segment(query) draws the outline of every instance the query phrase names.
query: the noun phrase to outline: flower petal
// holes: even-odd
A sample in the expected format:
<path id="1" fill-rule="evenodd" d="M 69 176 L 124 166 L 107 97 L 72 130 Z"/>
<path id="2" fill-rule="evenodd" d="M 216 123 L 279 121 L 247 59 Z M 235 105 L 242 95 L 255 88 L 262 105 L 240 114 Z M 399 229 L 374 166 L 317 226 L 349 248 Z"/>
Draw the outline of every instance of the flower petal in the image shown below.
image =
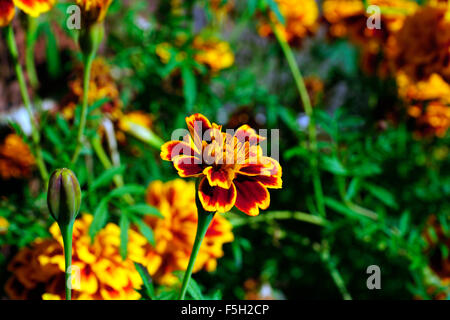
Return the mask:
<path id="1" fill-rule="evenodd" d="M 191 156 L 184 155 L 180 155 L 172 159 L 174 166 L 177 170 L 180 177 L 196 177 L 201 175 L 203 170 L 200 164 L 198 164 L 198 158 Z"/>
<path id="2" fill-rule="evenodd" d="M 238 140 L 239 142 L 243 143 L 248 141 L 249 142 L 253 145 L 255 145 L 261 141 L 265 140 L 266 138 L 261 136 L 257 134 L 255 130 L 248 125 L 243 125 L 237 129 L 234 135 Z"/>
<path id="3" fill-rule="evenodd" d="M 15 8 L 13 3 L 12 0 L 0 0 L 0 27 L 4 27 L 8 25 L 12 20 L 14 18 L 15 12 Z"/>
<path id="4" fill-rule="evenodd" d="M 38 17 L 39 15 L 48 11 L 52 8 L 55 2 L 55 0 L 38 0 L 40 1 L 32 0 L 13 0 L 14 4 L 23 11 L 27 14 L 33 17 Z"/>
<path id="5" fill-rule="evenodd" d="M 206 176 L 208 180 L 210 186 L 217 186 L 222 188 L 229 189 L 235 176 L 235 173 L 232 167 L 224 165 L 225 166 L 222 166 L 217 169 L 211 166 L 208 167 L 203 170 L 203 172 Z"/>
<path id="6" fill-rule="evenodd" d="M 212 128 L 212 126 L 209 120 L 204 116 L 201 114 L 197 113 L 185 118 L 189 130 L 194 141 L 195 146 L 197 146 L 197 148 L 201 150 L 202 143 L 203 139 L 203 135 L 205 131 Z"/>
<path id="7" fill-rule="evenodd" d="M 193 156 L 197 154 L 194 150 L 189 144 L 184 141 L 169 141 L 162 146 L 160 155 L 163 160 L 172 161 L 176 156 L 185 155 L 189 156 Z"/>
<path id="8" fill-rule="evenodd" d="M 204 178 L 200 181 L 198 193 L 199 197 L 203 207 L 207 211 L 215 211 L 223 213 L 228 211 L 234 206 L 236 199 L 236 188 L 233 183 L 229 189 L 225 189 L 217 186 L 213 187 L 209 185 L 208 179 Z"/>
<path id="9" fill-rule="evenodd" d="M 257 216 L 259 213 L 259 209 L 267 209 L 270 203 L 270 195 L 267 189 L 263 185 L 263 184 L 255 180 L 251 180 L 238 179 L 233 182 L 236 187 L 237 195 L 235 204 L 238 209 L 247 214 L 251 216 Z"/>

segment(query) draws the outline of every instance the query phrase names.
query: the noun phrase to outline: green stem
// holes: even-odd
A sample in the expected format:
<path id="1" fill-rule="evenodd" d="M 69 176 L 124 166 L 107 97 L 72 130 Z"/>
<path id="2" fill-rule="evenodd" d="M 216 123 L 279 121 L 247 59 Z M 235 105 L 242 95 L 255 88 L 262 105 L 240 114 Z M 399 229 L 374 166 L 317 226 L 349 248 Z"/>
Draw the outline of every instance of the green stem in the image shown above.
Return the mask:
<path id="1" fill-rule="evenodd" d="M 33 114 L 31 102 L 28 92 L 25 77 L 23 73 L 22 66 L 20 65 L 18 52 L 17 45 L 15 40 L 13 27 L 10 25 L 5 29 L 8 49 L 10 53 L 19 85 L 22 98 L 29 117 L 30 119 L 32 131 L 32 137 L 36 159 L 36 160 L 41 176 L 45 183 L 48 183 L 48 172 L 46 168 L 45 163 L 43 159 L 42 151 L 40 145 L 40 136 L 37 122 Z"/>
<path id="2" fill-rule="evenodd" d="M 287 60 L 291 72 L 295 81 L 305 112 L 309 119 L 308 132 L 310 144 L 310 148 L 313 154 L 310 160 L 313 173 L 313 186 L 318 210 L 322 217 L 325 217 L 326 213 L 322 186 L 318 167 L 317 142 L 317 132 L 314 119 L 313 118 L 313 111 L 309 95 L 301 72 L 295 59 L 292 49 L 277 29 L 272 22 L 272 29 Z"/>
<path id="3" fill-rule="evenodd" d="M 37 38 L 37 32 L 38 22 L 37 18 L 34 18 L 28 15 L 28 25 L 26 37 L 26 69 L 32 89 L 35 90 L 38 88 L 39 84 L 35 65 L 34 54 L 35 45 Z"/>
<path id="4" fill-rule="evenodd" d="M 203 240 L 210 224 L 214 217 L 215 213 L 207 212 L 204 210 L 202 205 L 198 199 L 198 194 L 196 198 L 198 213 L 198 222 L 196 234 L 195 239 L 190 257 L 189 263 L 186 271 L 184 275 L 181 291 L 179 296 L 179 300 L 184 300 L 187 289 L 192 273 L 195 262 L 197 256 Z"/>
<path id="5" fill-rule="evenodd" d="M 65 266 L 65 286 L 66 300 L 71 300 L 71 288 L 72 282 L 71 282 L 72 250 L 72 243 L 73 225 L 73 221 L 66 225 L 60 225 L 61 234 L 62 234 L 64 248 Z"/>
<path id="6" fill-rule="evenodd" d="M 270 211 L 260 215 L 252 218 L 250 223 L 248 219 L 244 219 L 239 217 L 230 220 L 233 227 L 237 227 L 251 223 L 262 222 L 269 222 L 275 220 L 287 220 L 291 219 L 300 221 L 312 224 L 319 226 L 326 226 L 329 222 L 325 219 L 320 216 L 314 215 L 307 213 L 295 211 L 296 212 L 286 211 Z"/>
<path id="7" fill-rule="evenodd" d="M 83 88 L 82 108 L 81 113 L 79 126 L 77 136 L 75 151 L 71 160 L 72 164 L 75 164 L 78 158 L 82 148 L 82 143 L 87 116 L 88 106 L 88 96 L 89 92 L 90 76 L 92 64 L 95 56 L 95 52 L 90 54 L 85 58 L 84 65 Z"/>

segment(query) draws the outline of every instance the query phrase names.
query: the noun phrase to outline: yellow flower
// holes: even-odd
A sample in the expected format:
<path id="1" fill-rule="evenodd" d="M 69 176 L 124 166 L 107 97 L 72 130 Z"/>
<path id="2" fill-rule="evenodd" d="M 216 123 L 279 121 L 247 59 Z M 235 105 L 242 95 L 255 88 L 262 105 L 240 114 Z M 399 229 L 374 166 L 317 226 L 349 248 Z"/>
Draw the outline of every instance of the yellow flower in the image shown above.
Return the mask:
<path id="1" fill-rule="evenodd" d="M 35 163 L 35 159 L 31 153 L 29 148 L 17 134 L 9 134 L 0 146 L 0 177 L 6 180 L 13 178 L 26 178 L 30 176 Z"/>
<path id="2" fill-rule="evenodd" d="M 106 15 L 108 9 L 112 2 L 112 0 L 76 0 L 76 2 L 80 7 L 82 12 L 84 24 L 85 23 L 88 25 L 103 21 Z"/>
<path id="3" fill-rule="evenodd" d="M 14 17 L 15 11 L 15 5 L 31 17 L 37 17 L 43 13 L 47 12 L 52 8 L 55 3 L 55 0 L 0 0 L 0 27 L 4 27 L 10 24 L 10 23 Z"/>
<path id="4" fill-rule="evenodd" d="M 7 219 L 3 217 L 0 217 L 0 235 L 4 234 L 8 231 L 9 225 L 9 223 Z"/>
<path id="5" fill-rule="evenodd" d="M 145 221 L 153 228 L 156 243 L 156 247 L 148 250 L 149 257 L 160 255 L 162 259 L 162 264 L 156 271 L 154 277 L 156 281 L 166 284 L 173 284 L 178 280 L 172 273 L 177 270 L 186 270 L 195 236 L 197 224 L 197 209 L 195 203 L 195 184 L 178 179 L 165 183 L 158 181 L 152 182 L 149 186 L 147 192 L 147 202 L 159 209 L 165 219 L 155 218 L 148 216 Z M 224 243 L 230 242 L 234 240 L 231 224 L 221 215 L 217 214 L 211 224 L 203 242 L 195 263 L 194 272 L 204 269 L 211 272 L 216 269 L 218 259 L 224 255 L 222 248 Z"/>
<path id="6" fill-rule="evenodd" d="M 318 27 L 319 10 L 315 0 L 274 0 L 278 5 L 279 10 L 285 19 L 285 25 L 283 26 L 278 20 L 276 16 L 273 12 L 270 12 L 270 19 L 275 24 L 275 28 L 281 33 L 285 40 L 291 43 L 300 41 L 308 35 L 314 33 Z M 272 26 L 268 23 L 262 23 L 259 28 L 259 34 L 264 37 L 272 35 Z"/>
<path id="7" fill-rule="evenodd" d="M 229 44 L 214 37 L 196 36 L 192 43 L 192 47 L 195 51 L 194 58 L 197 62 L 210 68 L 212 72 L 216 72 L 228 68 L 234 64 L 234 54 Z M 171 50 L 173 50 L 174 46 L 168 43 L 162 43 L 156 46 L 156 53 L 164 64 L 167 64 L 172 58 L 172 54 Z M 183 61 L 187 56 L 186 52 L 180 51 L 175 54 L 176 61 Z M 186 42 L 186 38 L 180 36 L 175 42 L 175 47 L 180 47 Z"/>
<path id="8" fill-rule="evenodd" d="M 120 252 L 120 228 L 112 223 L 108 223 L 105 228 L 99 231 L 92 243 L 88 231 L 93 219 L 91 215 L 85 214 L 75 221 L 73 239 L 73 265 L 74 269 L 72 275 L 73 295 L 75 299 L 137 299 L 141 296 L 134 290 L 141 286 L 142 281 L 132 262 L 138 262 L 154 269 L 159 265 L 160 261 L 157 257 L 151 260 L 146 259 L 146 249 L 147 243 L 146 239 L 134 230 L 129 230 L 128 257 L 123 261 Z M 39 298 L 52 299 L 64 296 L 64 259 L 62 245 L 62 238 L 58 227 L 55 222 L 50 229 L 53 239 L 35 241 L 30 248 L 22 249 L 11 262 L 8 268 L 13 274 L 7 283 L 5 289 L 9 296 L 14 299 L 31 298 Z"/>

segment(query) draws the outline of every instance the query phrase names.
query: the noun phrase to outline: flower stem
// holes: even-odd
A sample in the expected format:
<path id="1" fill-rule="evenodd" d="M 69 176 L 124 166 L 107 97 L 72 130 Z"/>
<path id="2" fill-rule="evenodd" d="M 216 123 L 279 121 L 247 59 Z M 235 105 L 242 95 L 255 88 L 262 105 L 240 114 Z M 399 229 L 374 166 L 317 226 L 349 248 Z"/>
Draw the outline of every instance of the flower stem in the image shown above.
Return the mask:
<path id="1" fill-rule="evenodd" d="M 43 159 L 42 151 L 40 145 L 40 136 L 37 122 L 33 114 L 31 103 L 27 88 L 25 77 L 22 68 L 20 64 L 17 46 L 14 35 L 14 31 L 11 24 L 5 28 L 6 38 L 8 49 L 12 59 L 15 71 L 18 81 L 22 98 L 29 117 L 30 118 L 32 133 L 32 137 L 36 159 L 37 164 L 42 178 L 45 184 L 48 182 L 48 172 L 46 168 L 45 163 Z"/>
<path id="2" fill-rule="evenodd" d="M 278 29 L 277 29 L 272 22 L 272 29 L 277 39 L 286 58 L 297 87 L 305 112 L 309 119 L 308 132 L 310 143 L 310 147 L 313 154 L 310 160 L 313 173 L 313 184 L 318 210 L 322 217 L 325 217 L 326 213 L 323 192 L 318 166 L 317 143 L 317 132 L 314 119 L 313 118 L 313 111 L 309 95 L 301 72 L 298 66 L 291 48 L 288 43 L 280 33 Z"/>
<path id="3" fill-rule="evenodd" d="M 66 225 L 60 225 L 60 228 L 63 240 L 64 247 L 65 267 L 65 286 L 66 300 L 71 300 L 71 286 L 72 284 L 71 280 L 72 254 L 72 243 L 73 225 L 73 221 Z"/>
<path id="4" fill-rule="evenodd" d="M 26 57 L 26 70 L 29 78 L 30 84 L 33 90 L 37 89 L 39 85 L 35 64 L 34 56 L 34 52 L 37 36 L 37 31 L 38 23 L 37 19 L 30 16 L 28 16 L 28 25 L 26 37 L 26 49 L 25 53 Z"/>
<path id="5" fill-rule="evenodd" d="M 95 52 L 94 52 L 85 57 L 84 62 L 83 90 L 82 107 L 79 126 L 77 136 L 75 151 L 71 160 L 72 164 L 75 164 L 78 158 L 82 148 L 82 143 L 86 122 L 88 107 L 88 100 L 90 77 L 91 69 L 93 60 L 95 56 Z"/>
<path id="6" fill-rule="evenodd" d="M 210 212 L 206 212 L 198 199 L 198 195 L 196 197 L 198 216 L 198 221 L 197 230 L 194 243 L 189 262 L 187 269 L 184 275 L 181 291 L 179 296 L 179 300 L 184 300 L 187 289 L 192 273 L 195 262 L 197 256 L 203 240 L 210 224 L 214 217 L 215 213 Z"/>

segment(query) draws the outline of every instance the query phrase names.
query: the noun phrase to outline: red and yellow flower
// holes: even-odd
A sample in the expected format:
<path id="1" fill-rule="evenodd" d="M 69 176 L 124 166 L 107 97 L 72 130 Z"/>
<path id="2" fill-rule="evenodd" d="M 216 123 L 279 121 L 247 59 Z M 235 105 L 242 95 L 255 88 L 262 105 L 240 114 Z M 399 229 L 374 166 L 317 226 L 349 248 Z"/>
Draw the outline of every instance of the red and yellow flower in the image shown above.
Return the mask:
<path id="1" fill-rule="evenodd" d="M 54 5 L 56 0 L 0 0 L 0 27 L 4 27 L 10 24 L 10 23 L 14 17 L 15 11 L 16 6 L 28 15 L 33 17 L 37 17 L 42 14 L 50 10 Z"/>
<path id="2" fill-rule="evenodd" d="M 258 143 L 265 139 L 259 135 L 247 125 L 240 126 L 233 135 L 221 131 L 222 127 L 210 121 L 201 114 L 195 114 L 185 119 L 190 133 L 185 135 L 183 141 L 169 141 L 161 147 L 161 159 L 171 161 L 181 177 L 199 177 L 198 195 L 204 209 L 211 212 L 227 212 L 234 206 L 248 215 L 255 216 L 259 214 L 259 209 L 267 209 L 270 203 L 270 195 L 267 188 L 282 188 L 282 172 L 280 164 L 275 159 L 262 155 L 262 148 Z"/>

